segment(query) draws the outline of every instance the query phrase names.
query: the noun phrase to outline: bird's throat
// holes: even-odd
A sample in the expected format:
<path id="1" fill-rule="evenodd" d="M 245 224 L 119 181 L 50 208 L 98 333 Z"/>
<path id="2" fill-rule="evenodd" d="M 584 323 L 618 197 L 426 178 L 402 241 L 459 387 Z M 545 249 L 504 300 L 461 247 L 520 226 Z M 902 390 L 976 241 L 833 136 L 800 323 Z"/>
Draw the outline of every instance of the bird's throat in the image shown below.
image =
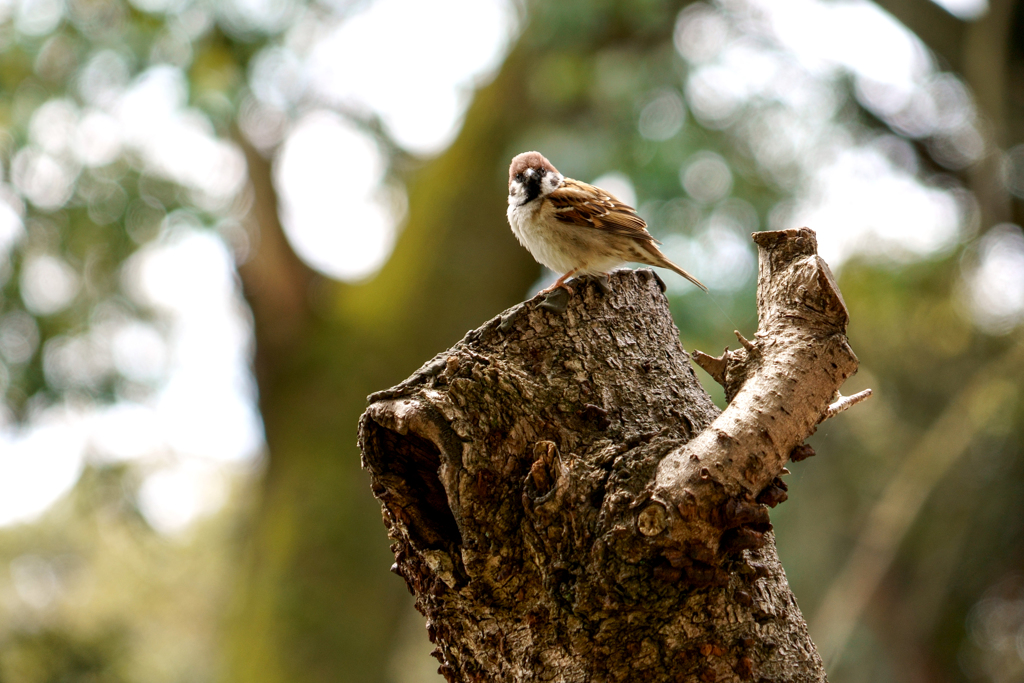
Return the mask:
<path id="1" fill-rule="evenodd" d="M 524 205 L 536 199 L 541 193 L 542 176 L 538 174 L 531 174 L 524 180 L 523 187 L 525 193 L 525 197 L 520 205 Z"/>

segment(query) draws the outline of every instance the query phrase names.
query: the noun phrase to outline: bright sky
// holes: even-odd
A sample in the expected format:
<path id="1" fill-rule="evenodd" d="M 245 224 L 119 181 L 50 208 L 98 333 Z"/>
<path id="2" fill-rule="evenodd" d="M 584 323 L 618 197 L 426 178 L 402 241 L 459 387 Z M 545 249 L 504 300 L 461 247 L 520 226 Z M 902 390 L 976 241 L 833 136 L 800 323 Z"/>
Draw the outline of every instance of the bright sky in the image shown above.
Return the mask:
<path id="1" fill-rule="evenodd" d="M 679 89 L 655 93 L 638 115 L 638 133 L 654 141 L 675 136 L 690 114 L 712 128 L 733 127 L 772 176 L 800 188 L 795 201 L 774 211 L 769 228 L 808 225 L 818 231 L 822 254 L 836 267 L 855 253 L 902 260 L 931 255 L 956 243 L 970 220 L 964 196 L 920 183 L 907 142 L 892 135 L 857 141 L 835 122 L 837 79 L 850 76 L 860 102 L 910 137 L 948 140 L 950 166 L 969 163 L 983 152 L 967 92 L 956 78 L 940 72 L 918 39 L 875 5 L 862 0 L 750 0 L 729 4 L 747 20 L 729 24 L 715 5 L 696 3 L 679 15 L 676 46 L 693 67 Z M 0 525 L 33 519 L 71 488 L 88 458 L 139 461 L 145 473 L 141 509 L 155 527 L 172 534 L 221 504 L 230 478 L 258 455 L 264 443 L 249 366 L 252 333 L 235 278 L 231 252 L 218 235 L 233 235 L 230 220 L 214 231 L 184 212 L 166 216 L 149 205 L 127 206 L 129 232 L 163 235 L 134 258 L 123 273 L 131 295 L 162 310 L 167 333 L 110 309 L 90 336 L 52 341 L 43 352 L 51 382 L 86 386 L 113 366 L 131 382 L 159 384 L 155 393 L 125 391 L 124 399 L 110 407 L 64 404 L 37 415 L 25 432 L 0 427 Z M 510 0 L 377 0 L 336 28 L 301 20 L 284 43 L 255 59 L 251 130 L 274 143 L 274 112 L 300 102 L 329 101 L 348 111 L 377 116 L 397 141 L 416 154 L 430 155 L 444 148 L 456 135 L 474 86 L 494 72 L 517 30 Z M 153 67 L 134 80 L 117 52 L 93 54 L 79 82 L 84 105 L 57 99 L 36 112 L 31 144 L 14 157 L 10 180 L 21 195 L 40 207 L 61 206 L 81 168 L 103 165 L 127 147 L 141 154 L 150 173 L 184 184 L 199 205 L 220 211 L 229 206 L 244 177 L 243 157 L 235 147 L 216 139 L 203 116 L 187 107 L 187 83 L 177 66 Z M 339 279 L 360 280 L 375 272 L 390 253 L 406 202 L 401 188 L 382 186 L 384 161 L 372 138 L 336 114 L 312 110 L 288 132 L 275 165 L 286 230 L 298 253 L 317 269 Z M 730 194 L 734 178 L 720 156 L 705 150 L 694 155 L 679 168 L 680 203 L 656 209 L 679 215 L 709 208 L 693 236 L 666 240 L 666 252 L 714 289 L 735 290 L 757 272 L 747 235 L 758 223 L 751 207 Z M 981 326 L 1000 331 L 1024 319 L 1024 238 L 1019 227 L 1007 225 L 989 235 L 968 267 L 963 300 Z M 27 307 L 41 313 L 63 309 L 82 285 L 73 269 L 53 254 L 28 254 L 22 282 Z M 0 351 L 9 362 L 30 347 L 35 324 L 25 316 L 0 319 Z M 45 34 L 60 18 L 62 2 L 38 0 L 18 5 L 22 30 Z M 0 183 L 0 251 L 22 234 L 19 195 Z M 629 177 L 612 169 L 595 181 L 631 203 L 637 195 Z M 98 188 L 97 210 L 125 210 L 115 186 Z M 941 4 L 953 13 L 985 12 L 985 0 L 944 0 Z M 151 10 L 173 3 L 137 0 Z M 0 0 L 0 14 L 15 10 Z"/>

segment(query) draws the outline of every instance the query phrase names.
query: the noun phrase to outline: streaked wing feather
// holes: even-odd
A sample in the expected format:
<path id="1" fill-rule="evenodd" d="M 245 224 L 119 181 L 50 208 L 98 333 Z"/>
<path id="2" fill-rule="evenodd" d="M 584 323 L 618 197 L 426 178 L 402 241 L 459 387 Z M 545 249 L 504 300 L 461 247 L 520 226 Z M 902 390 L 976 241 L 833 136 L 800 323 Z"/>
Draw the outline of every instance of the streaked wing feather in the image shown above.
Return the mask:
<path id="1" fill-rule="evenodd" d="M 653 242 L 657 241 L 647 232 L 645 220 L 639 217 L 634 209 L 603 190 L 582 182 L 567 178 L 562 185 L 546 197 L 556 210 L 556 218 L 560 221 L 586 227 L 590 227 L 626 237 Z"/>

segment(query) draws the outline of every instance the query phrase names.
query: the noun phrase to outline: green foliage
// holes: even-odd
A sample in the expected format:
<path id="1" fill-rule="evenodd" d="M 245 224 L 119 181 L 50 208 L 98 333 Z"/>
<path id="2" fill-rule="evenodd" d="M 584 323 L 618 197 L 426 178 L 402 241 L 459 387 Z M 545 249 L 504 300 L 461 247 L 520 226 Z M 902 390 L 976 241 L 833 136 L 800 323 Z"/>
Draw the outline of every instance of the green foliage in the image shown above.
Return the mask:
<path id="1" fill-rule="evenodd" d="M 239 102 L 247 91 L 246 72 L 253 55 L 276 40 L 281 26 L 267 30 L 240 22 L 230 6 L 188 2 L 166 14 L 145 12 L 122 0 L 103 2 L 71 2 L 51 33 L 39 36 L 22 34 L 10 18 L 0 26 L 0 89 L 0 128 L 6 145 L 0 150 L 8 178 L 19 173 L 18 165 L 42 145 L 72 179 L 63 196 L 41 203 L 8 193 L 8 198 L 21 208 L 24 229 L 13 248 L 0 255 L 0 319 L 23 320 L 26 307 L 21 286 L 25 258 L 44 253 L 61 259 L 77 282 L 72 299 L 54 311 L 27 310 L 35 320 L 35 330 L 25 334 L 9 325 L 7 331 L 32 347 L 31 355 L 0 359 L 0 388 L 5 406 L 17 420 L 62 399 L 67 392 L 99 401 L 112 400 L 125 380 L 114 371 L 85 383 L 55 381 L 44 370 L 44 351 L 53 340 L 89 337 L 104 309 L 116 308 L 124 317 L 148 319 L 153 316 L 125 293 L 122 268 L 139 247 L 159 237 L 163 217 L 183 208 L 204 225 L 214 225 L 231 207 L 211 207 L 208 201 L 197 201 L 197 188 L 183 187 L 165 172 L 153 168 L 146 157 L 127 140 L 112 158 L 83 163 L 74 150 L 41 141 L 40 136 L 63 135 L 49 123 L 33 119 L 43 106 L 63 103 L 76 117 L 111 104 L 111 95 L 153 66 L 183 69 L 188 87 L 188 103 L 205 114 L 215 134 L 229 141 L 236 131 Z M 37 174 L 25 182 L 55 182 Z"/>
<path id="2" fill-rule="evenodd" d="M 177 538 L 165 538 L 150 528 L 138 511 L 139 471 L 124 465 L 88 466 L 72 493 L 32 524 L 7 528 L 0 536 L 0 596 L 0 681 L 15 683 L 56 683 L 72 681 L 175 683 L 179 681 L 212 681 L 217 674 L 219 633 L 231 578 L 231 559 L 235 554 L 239 496 L 215 519 L 207 520 Z M 244 476 L 234 482 L 241 490 Z"/>
<path id="3" fill-rule="evenodd" d="M 0 679 L 25 683 L 62 683 L 66 681 L 88 680 L 98 683 L 121 683 L 130 680 L 119 673 L 118 668 L 123 655 L 123 634 L 109 632 L 87 640 L 76 633 L 52 630 L 44 630 L 31 633 L 17 633 L 5 643 L 0 653 Z"/>

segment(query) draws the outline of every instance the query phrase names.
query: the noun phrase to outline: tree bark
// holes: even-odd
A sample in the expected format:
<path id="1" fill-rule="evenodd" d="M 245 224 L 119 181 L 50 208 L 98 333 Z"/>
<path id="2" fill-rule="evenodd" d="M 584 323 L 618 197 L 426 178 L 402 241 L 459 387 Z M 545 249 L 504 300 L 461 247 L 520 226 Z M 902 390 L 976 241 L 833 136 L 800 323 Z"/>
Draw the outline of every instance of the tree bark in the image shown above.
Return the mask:
<path id="1" fill-rule="evenodd" d="M 801 442 L 813 432 L 858 362 L 846 339 L 847 310 L 827 265 L 817 256 L 814 232 L 804 229 L 754 234 L 760 253 L 758 300 L 760 323 L 755 340 L 716 359 L 699 353 L 697 361 L 725 386 L 730 405 L 721 414 L 700 385 L 678 340 L 659 278 L 649 271 L 614 272 L 610 294 L 595 284 L 580 284 L 564 313 L 545 310 L 540 297 L 507 310 L 428 363 L 402 384 L 374 395 L 360 423 L 360 444 L 395 552 L 394 571 L 408 581 L 447 680 L 825 681 L 826 674 L 776 555 L 767 508 L 785 499 L 784 464 L 813 454 Z"/>

